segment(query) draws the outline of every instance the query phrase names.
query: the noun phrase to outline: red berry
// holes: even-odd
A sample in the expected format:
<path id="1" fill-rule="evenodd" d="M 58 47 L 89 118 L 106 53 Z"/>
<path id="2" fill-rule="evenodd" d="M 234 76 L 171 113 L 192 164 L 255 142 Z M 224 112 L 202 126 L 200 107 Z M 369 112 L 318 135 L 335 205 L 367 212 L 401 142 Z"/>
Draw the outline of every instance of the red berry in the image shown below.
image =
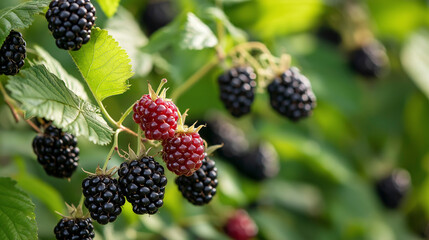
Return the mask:
<path id="1" fill-rule="evenodd" d="M 159 97 L 157 92 L 156 94 L 149 85 L 149 90 L 150 94 L 143 95 L 141 99 L 134 105 L 133 110 L 134 111 L 133 118 L 136 123 L 139 124 L 145 135 L 147 139 L 154 140 L 164 140 L 173 137 L 175 133 L 177 126 L 178 114 L 178 110 L 176 106 L 172 101 L 165 99 L 165 90 Z M 163 84 L 162 82 L 158 89 L 158 93 Z"/>
<path id="2" fill-rule="evenodd" d="M 239 210 L 235 212 L 235 214 L 230 218 L 229 218 L 224 228 L 226 233 L 233 239 L 236 240 L 247 240 L 252 238 L 256 236 L 258 231 L 258 228 L 254 222 L 247 213 L 247 212 L 243 210 Z"/>
<path id="3" fill-rule="evenodd" d="M 163 150 L 163 159 L 166 163 L 168 169 L 178 175 L 183 175 L 190 176 L 197 170 L 201 167 L 203 158 L 205 157 L 204 141 L 200 136 L 198 132 L 177 132 L 175 136 L 166 140 L 162 142 Z"/>

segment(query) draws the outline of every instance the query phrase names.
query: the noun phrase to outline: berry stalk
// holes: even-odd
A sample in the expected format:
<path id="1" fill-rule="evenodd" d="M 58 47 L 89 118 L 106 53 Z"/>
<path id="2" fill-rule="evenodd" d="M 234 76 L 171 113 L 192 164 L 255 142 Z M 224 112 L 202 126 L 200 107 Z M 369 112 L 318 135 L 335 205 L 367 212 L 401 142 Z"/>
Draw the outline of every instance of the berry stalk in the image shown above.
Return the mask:
<path id="1" fill-rule="evenodd" d="M 118 147 L 118 136 L 121 131 L 122 131 L 121 129 L 117 129 L 115 132 L 114 137 L 114 141 L 112 147 L 109 152 L 107 156 L 102 169 L 104 170 L 102 171 L 106 171 L 108 164 L 108 163 L 112 156 L 114 152 Z"/>

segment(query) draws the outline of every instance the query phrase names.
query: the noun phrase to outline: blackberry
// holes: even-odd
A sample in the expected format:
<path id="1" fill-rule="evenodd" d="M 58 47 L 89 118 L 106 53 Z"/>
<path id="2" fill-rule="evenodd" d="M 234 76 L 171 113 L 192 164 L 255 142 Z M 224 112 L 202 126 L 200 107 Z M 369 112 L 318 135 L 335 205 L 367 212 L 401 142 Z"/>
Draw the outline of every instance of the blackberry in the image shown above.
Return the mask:
<path id="1" fill-rule="evenodd" d="M 305 76 L 301 74 L 297 68 L 293 67 L 276 77 L 268 86 L 268 92 L 270 96 L 270 101 L 272 108 L 282 115 L 294 121 L 297 121 L 311 114 L 316 105 L 316 99 L 311 87 L 309 80 Z"/>
<path id="2" fill-rule="evenodd" d="M 218 77 L 218 81 L 220 92 L 220 98 L 223 103 L 225 107 L 230 113 L 233 117 L 240 117 L 250 112 L 252 103 L 253 103 L 255 94 L 254 89 L 256 85 L 256 75 L 252 67 L 246 66 L 248 67 L 236 67 L 231 69 L 227 71 L 223 74 Z"/>
<path id="3" fill-rule="evenodd" d="M 241 158 L 237 158 L 236 160 L 232 162 L 236 169 L 245 176 L 256 181 L 262 181 L 266 179 L 274 177 L 278 173 L 279 169 L 279 164 L 278 157 L 277 153 L 272 145 L 268 142 L 264 142 L 259 144 L 256 148 L 249 151 L 246 155 Z"/>
<path id="4" fill-rule="evenodd" d="M 46 18 L 48 22 L 48 27 L 56 40 L 56 44 L 59 48 L 67 50 L 78 50 L 90 40 L 91 30 L 95 23 L 96 16 L 95 18 L 96 9 L 89 0 L 52 0 L 46 13 Z"/>
<path id="5" fill-rule="evenodd" d="M 175 181 L 184 198 L 185 198 L 191 203 L 195 205 L 203 205 L 209 203 L 212 199 L 216 193 L 216 188 L 218 184 L 217 175 L 217 169 L 215 166 L 215 162 L 207 157 L 202 161 L 201 168 L 188 177 L 186 176 L 181 176 L 177 177 Z"/>
<path id="6" fill-rule="evenodd" d="M 82 183 L 82 187 L 85 198 L 84 204 L 90 213 L 91 217 L 99 223 L 104 224 L 115 221 L 117 217 L 122 211 L 121 206 L 123 206 L 125 202 L 125 199 L 119 187 L 117 180 L 108 175 L 97 175 L 95 176 L 90 176 L 84 179 Z"/>
<path id="7" fill-rule="evenodd" d="M 16 75 L 23 66 L 24 64 L 24 60 L 26 57 L 26 43 L 22 37 L 22 33 L 12 30 L 6 38 L 1 47 L 0 52 L 0 74 L 11 75 Z"/>
<path id="8" fill-rule="evenodd" d="M 411 181 L 409 173 L 403 169 L 399 169 L 401 170 L 396 170 L 392 173 L 386 177 L 380 180 L 376 184 L 376 191 L 382 203 L 388 208 L 393 209 L 398 208 L 409 190 L 411 185 Z"/>
<path id="9" fill-rule="evenodd" d="M 35 137 L 32 144 L 34 152 L 37 156 L 38 161 L 43 167 L 47 174 L 59 178 L 69 178 L 77 168 L 79 157 L 79 149 L 77 146 L 77 139 L 72 134 L 64 132 L 60 129 L 53 126 L 54 125 L 48 125 L 43 134 Z"/>
<path id="10" fill-rule="evenodd" d="M 93 226 L 91 218 L 69 218 L 63 217 L 58 223 L 55 227 L 54 232 L 57 240 L 89 240 L 93 239 L 95 235 Z"/>
<path id="11" fill-rule="evenodd" d="M 222 157 L 228 160 L 234 160 L 238 158 L 242 158 L 246 154 L 249 149 L 249 143 L 243 131 L 226 120 L 221 117 L 213 117 L 208 120 L 205 128 L 202 128 L 200 132 L 201 136 L 208 141 L 209 145 L 213 145 L 224 144 L 222 148 L 218 149 L 216 152 Z"/>
<path id="12" fill-rule="evenodd" d="M 336 30 L 329 26 L 322 26 L 317 29 L 316 36 L 321 40 L 331 44 L 335 46 L 337 46 L 341 44 L 342 40 L 341 34 Z"/>
<path id="13" fill-rule="evenodd" d="M 170 23 L 174 18 L 176 14 L 171 1 L 169 0 L 155 0 L 149 1 L 141 15 L 140 19 L 141 25 L 145 26 L 148 36 L 152 35 L 154 32 Z"/>
<path id="14" fill-rule="evenodd" d="M 363 76 L 368 78 L 372 78 L 379 77 L 385 72 L 389 65 L 388 58 L 386 54 L 385 49 L 380 43 L 376 42 L 372 42 L 356 49 L 352 51 L 349 55 L 349 64 L 352 69 L 357 73 Z"/>
<path id="15" fill-rule="evenodd" d="M 133 211 L 137 214 L 155 214 L 162 205 L 165 191 L 165 187 L 167 183 L 167 179 L 164 174 L 164 168 L 151 157 L 147 156 L 140 159 L 122 163 L 118 172 L 119 176 L 119 185 L 122 192 L 133 207 Z"/>

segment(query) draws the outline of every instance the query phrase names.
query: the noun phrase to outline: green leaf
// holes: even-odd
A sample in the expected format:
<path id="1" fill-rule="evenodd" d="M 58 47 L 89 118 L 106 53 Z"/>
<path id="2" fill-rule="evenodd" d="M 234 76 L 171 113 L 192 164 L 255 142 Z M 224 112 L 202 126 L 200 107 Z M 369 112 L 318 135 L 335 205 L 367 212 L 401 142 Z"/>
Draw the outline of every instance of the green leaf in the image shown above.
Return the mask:
<path id="1" fill-rule="evenodd" d="M 132 69 L 128 55 L 108 33 L 107 30 L 103 30 L 98 28 L 93 28 L 91 35 L 91 40 L 78 51 L 69 51 L 84 78 L 87 82 L 96 99 L 101 101 L 110 96 L 122 94 L 129 88 L 128 79 L 133 76 Z"/>
<path id="2" fill-rule="evenodd" d="M 412 35 L 405 45 L 402 52 L 401 60 L 404 67 L 407 72 L 415 83 L 425 95 L 429 98 L 429 68 L 428 70 L 429 62 L 429 57 L 427 54 L 429 51 L 429 31 L 421 31 Z"/>
<path id="3" fill-rule="evenodd" d="M 102 9 L 106 16 L 110 18 L 111 17 L 115 14 L 118 8 L 120 1 L 121 0 L 97 0 L 97 1 Z"/>
<path id="4" fill-rule="evenodd" d="M 207 13 L 213 18 L 219 21 L 224 25 L 226 29 L 235 40 L 239 42 L 246 41 L 247 37 L 246 33 L 242 30 L 234 26 L 230 21 L 226 15 L 221 9 L 212 7 L 207 9 Z"/>
<path id="5" fill-rule="evenodd" d="M 20 4 L 16 6 L 11 7 L 0 10 L 0 43 L 3 43 L 6 38 L 9 34 L 11 30 L 16 30 L 26 28 L 30 26 L 34 20 L 33 16 L 43 11 L 49 4 L 51 0 L 35 0 L 33 1 L 28 1 Z"/>
<path id="6" fill-rule="evenodd" d="M 1 228 L 0 235 L 0 239 L 9 240 L 13 240 L 20 239 L 24 240 L 31 239 L 37 239 L 37 228 L 34 211 L 35 207 L 28 195 L 16 188 L 16 182 L 15 182 L 8 178 L 0 178 L 0 224 Z"/>
<path id="7" fill-rule="evenodd" d="M 139 49 L 143 46 L 147 44 L 148 40 L 140 28 L 133 15 L 124 8 L 120 7 L 114 17 L 108 20 L 106 28 L 111 36 L 117 40 L 120 46 L 126 50 L 131 59 L 131 63 L 133 72 L 140 76 L 146 76 L 152 69 L 152 59 L 150 55 L 146 53 L 142 53 Z M 130 35 L 134 37 L 130 38 Z"/>
<path id="8" fill-rule="evenodd" d="M 179 16 L 171 23 L 165 27 L 157 31 L 152 35 L 151 34 L 150 40 L 148 44 L 141 48 L 141 51 L 148 53 L 154 53 L 164 49 L 169 46 L 178 41 L 177 36 L 180 36 L 181 31 L 180 30 L 181 22 L 182 24 L 182 20 Z"/>
<path id="9" fill-rule="evenodd" d="M 192 13 L 187 13 L 187 19 L 184 26 L 184 31 L 182 34 L 182 40 L 180 44 L 181 47 L 186 49 L 199 50 L 206 48 L 214 47 L 218 42 L 217 38 L 207 25 L 205 24 L 197 17 Z"/>
<path id="10" fill-rule="evenodd" d="M 34 48 L 35 49 L 37 53 L 42 59 L 35 62 L 39 65 L 44 65 L 48 70 L 49 71 L 54 74 L 65 83 L 66 86 L 77 95 L 82 98 L 82 99 L 87 100 L 89 99 L 82 84 L 75 78 L 67 73 L 67 71 L 63 68 L 59 62 L 46 51 L 42 48 L 36 45 Z"/>
<path id="11" fill-rule="evenodd" d="M 21 74 L 11 78 L 7 87 L 12 93 L 12 97 L 21 102 L 23 110 L 30 116 L 44 117 L 49 120 L 53 121 L 55 125 L 77 136 L 84 136 L 94 143 L 103 145 L 108 144 L 111 140 L 112 130 L 101 116 L 97 107 L 85 101 L 80 98 L 66 87 L 63 81 L 50 72 L 42 65 L 38 65 L 21 71 Z"/>

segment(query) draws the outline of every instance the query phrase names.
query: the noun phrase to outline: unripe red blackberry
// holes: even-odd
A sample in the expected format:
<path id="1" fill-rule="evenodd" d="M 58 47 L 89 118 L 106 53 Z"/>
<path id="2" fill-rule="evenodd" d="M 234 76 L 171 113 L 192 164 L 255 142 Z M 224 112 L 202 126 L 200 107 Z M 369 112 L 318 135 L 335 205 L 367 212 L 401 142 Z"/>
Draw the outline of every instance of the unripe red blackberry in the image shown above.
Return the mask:
<path id="1" fill-rule="evenodd" d="M 21 33 L 16 31 L 12 30 L 6 38 L 2 45 L 0 49 L 0 74 L 13 75 L 17 74 L 24 64 L 24 60 L 26 57 L 26 43 L 23 38 Z"/>
<path id="2" fill-rule="evenodd" d="M 43 167 L 47 174 L 59 178 L 69 178 L 77 168 L 79 157 L 79 149 L 77 146 L 77 139 L 72 134 L 64 132 L 60 129 L 55 127 L 51 123 L 44 131 L 44 133 L 35 137 L 32 144 L 34 152 L 37 156 L 38 161 Z"/>
<path id="3" fill-rule="evenodd" d="M 305 76 L 301 74 L 297 68 L 293 67 L 276 77 L 268 86 L 268 92 L 270 96 L 270 101 L 272 108 L 282 115 L 294 121 L 297 121 L 310 115 L 315 107 L 316 105 L 316 98 L 311 88 L 311 85 L 309 81 Z"/>
<path id="4" fill-rule="evenodd" d="M 50 4 L 45 16 L 48 22 L 48 27 L 56 40 L 56 44 L 59 48 L 67 50 L 78 50 L 90 40 L 91 30 L 95 23 L 96 16 L 95 18 L 96 9 L 89 0 L 53 0 Z"/>
<path id="5" fill-rule="evenodd" d="M 122 193 L 117 180 L 112 178 L 109 173 L 104 175 L 93 175 L 89 176 L 83 180 L 82 184 L 82 188 L 85 199 L 84 203 L 86 207 L 90 213 L 91 217 L 99 223 L 104 224 L 115 221 L 116 219 L 122 211 L 121 207 L 125 204 L 125 199 Z"/>
<path id="6" fill-rule="evenodd" d="M 71 218 L 63 217 L 57 224 L 54 229 L 55 236 L 57 240 L 92 240 L 95 236 L 94 229 L 92 224 L 92 220 L 89 218 Z"/>
<path id="7" fill-rule="evenodd" d="M 149 83 L 149 94 L 143 95 L 141 99 L 134 105 L 133 110 L 134 111 L 133 118 L 136 123 L 141 127 L 147 139 L 156 140 L 164 140 L 168 138 L 173 137 L 177 126 L 178 114 L 178 110 L 175 104 L 170 100 L 165 98 L 166 93 L 166 89 L 163 90 L 160 95 L 158 95 L 166 81 L 167 80 L 163 79 L 156 93 L 153 90 Z"/>
<path id="8" fill-rule="evenodd" d="M 163 160 L 166 162 L 168 169 L 178 175 L 183 175 L 190 176 L 201 167 L 202 161 L 206 155 L 205 151 L 204 140 L 200 136 L 198 132 L 203 126 L 201 125 L 195 129 L 195 124 L 190 127 L 184 125 L 187 114 L 186 111 L 179 119 L 178 127 L 174 136 L 163 141 L 162 144 L 163 148 L 162 155 Z"/>
<path id="9" fill-rule="evenodd" d="M 225 226 L 224 227 L 225 232 L 233 239 L 236 240 L 248 240 L 256 236 L 258 232 L 258 228 L 254 221 L 252 220 L 245 210 L 237 210 L 234 214 L 234 215 L 229 218 Z"/>
<path id="10" fill-rule="evenodd" d="M 148 36 L 152 35 L 154 32 L 170 23 L 174 18 L 176 14 L 172 4 L 171 0 L 152 0 L 148 1 L 140 18 L 140 23 L 144 26 L 147 31 Z"/>
<path id="11" fill-rule="evenodd" d="M 370 78 L 379 77 L 386 71 L 389 66 L 388 58 L 384 46 L 378 42 L 373 42 L 368 44 L 367 44 L 353 50 L 349 55 L 349 64 L 352 69 L 357 73 L 365 77 Z"/>
<path id="12" fill-rule="evenodd" d="M 399 207 L 411 186 L 411 180 L 410 175 L 407 170 L 402 169 L 398 169 L 400 170 L 396 170 L 386 177 L 380 180 L 376 184 L 376 191 L 381 201 L 387 208 L 394 209 Z"/>
<path id="13" fill-rule="evenodd" d="M 199 169 L 190 176 L 181 176 L 177 177 L 175 181 L 184 198 L 185 198 L 191 203 L 195 205 L 203 205 L 209 203 L 212 199 L 216 193 L 216 188 L 218 184 L 217 175 L 217 169 L 215 166 L 215 162 L 207 157 L 202 161 L 202 167 Z"/>
<path id="14" fill-rule="evenodd" d="M 218 81 L 220 92 L 220 98 L 223 103 L 225 107 L 230 113 L 233 117 L 240 117 L 250 112 L 252 103 L 253 103 L 255 94 L 254 91 L 256 84 L 256 75 L 254 72 L 253 68 L 246 66 L 248 67 L 238 67 L 232 68 L 223 74 L 218 77 Z"/>
<path id="15" fill-rule="evenodd" d="M 137 214 L 155 214 L 162 205 L 165 192 L 165 187 L 167 183 L 167 179 L 164 174 L 164 168 L 151 157 L 143 157 L 139 160 L 134 160 L 122 163 L 118 172 L 119 176 L 119 185 L 128 202 L 132 203 L 133 211 Z"/>

